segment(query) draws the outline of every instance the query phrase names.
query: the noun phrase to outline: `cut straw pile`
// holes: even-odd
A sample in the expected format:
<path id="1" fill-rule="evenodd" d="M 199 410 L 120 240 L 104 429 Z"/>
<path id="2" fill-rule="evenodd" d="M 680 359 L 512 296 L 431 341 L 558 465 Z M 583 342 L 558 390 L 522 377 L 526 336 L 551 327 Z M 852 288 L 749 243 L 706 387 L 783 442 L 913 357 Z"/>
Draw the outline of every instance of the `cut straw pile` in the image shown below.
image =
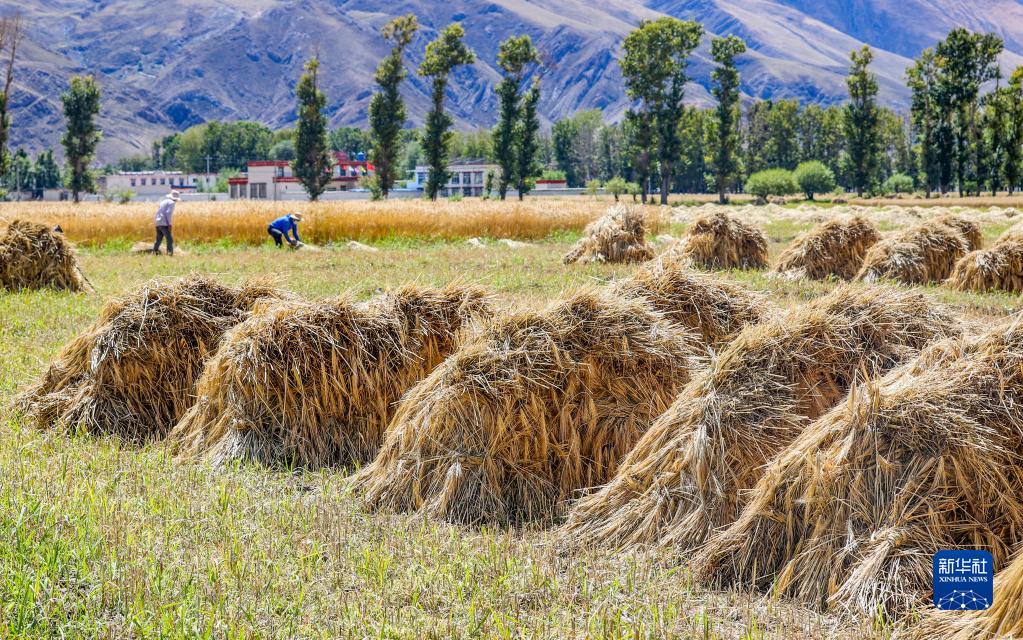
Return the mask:
<path id="1" fill-rule="evenodd" d="M 779 257 L 773 272 L 784 278 L 821 280 L 832 278 L 852 280 L 862 267 L 867 250 L 881 239 L 875 226 L 861 216 L 844 219 L 835 219 L 818 226 L 795 240 Z"/>
<path id="2" fill-rule="evenodd" d="M 622 205 L 616 205 L 607 211 L 605 215 L 587 226 L 583 232 L 583 236 L 563 258 L 565 264 L 594 262 L 605 263 L 626 263 L 643 262 L 654 257 L 654 248 L 646 239 L 645 217 L 642 211 Z"/>
<path id="3" fill-rule="evenodd" d="M 367 462 L 376 453 L 386 426 L 401 395 L 438 365 L 455 347 L 460 333 L 470 322 L 490 315 L 488 296 L 479 290 L 454 285 L 439 289 L 409 286 L 358 305 L 348 298 L 316 303 L 295 302 L 263 310 L 232 330 L 197 384 L 198 401 L 172 433 L 175 447 L 182 459 L 204 457 L 217 465 L 235 459 L 251 459 L 270 465 L 317 467 Z"/>
<path id="4" fill-rule="evenodd" d="M 696 267 L 706 269 L 759 269 L 767 267 L 768 251 L 768 240 L 763 231 L 745 222 L 720 211 L 698 217 L 689 228 L 685 238 L 678 246 L 670 250 L 679 252 L 682 257 Z"/>
<path id="5" fill-rule="evenodd" d="M 563 532 L 565 540 L 612 547 L 640 544 L 663 544 L 682 554 L 699 546 L 715 528 L 731 522 L 738 514 L 742 494 L 753 487 L 770 457 L 792 442 L 809 423 L 843 398 L 858 375 L 879 373 L 911 357 L 932 338 L 958 334 L 958 322 L 921 295 L 882 287 L 866 289 L 846 285 L 781 317 L 744 329 L 679 395 L 670 409 L 654 423 L 621 465 L 614 479 L 600 490 L 582 499 L 571 511 Z"/>
<path id="6" fill-rule="evenodd" d="M 1005 232 L 989 250 L 972 251 L 957 262 L 947 283 L 955 289 L 980 291 L 1001 290 L 1012 292 L 1023 292 L 1023 227 L 1014 227 Z"/>
<path id="7" fill-rule="evenodd" d="M 1023 638 L 1023 553 L 1017 552 L 1015 559 L 1004 569 L 1000 568 L 995 578 L 994 601 L 989 609 L 981 611 L 948 611 L 930 610 L 922 617 L 921 621 L 896 637 L 900 640 L 998 640 Z"/>
<path id="8" fill-rule="evenodd" d="M 869 615 L 895 614 L 925 603 L 931 596 L 933 554 L 942 549 L 977 548 L 992 551 L 997 566 L 1003 566 L 1023 531 L 1023 327 L 1019 315 L 1008 324 L 980 337 L 948 341 L 926 350 L 920 360 L 851 391 L 847 400 L 817 421 L 772 462 L 750 496 L 742 514 L 732 526 L 712 538 L 696 563 L 697 574 L 733 586 L 767 588 L 802 601 Z"/>
<path id="9" fill-rule="evenodd" d="M 233 289 L 199 275 L 184 279 L 169 281 L 153 281 L 106 305 L 93 325 L 65 346 L 40 381 L 17 398 L 16 405 L 24 415 L 41 428 L 59 424 L 97 434 L 111 434 L 139 443 L 164 437 L 192 403 L 192 387 L 208 356 L 216 350 L 225 331 L 245 319 L 257 300 L 281 298 L 283 294 L 260 283 Z"/>
<path id="10" fill-rule="evenodd" d="M 14 290 L 48 288 L 73 291 L 91 291 L 92 287 L 82 272 L 72 247 L 62 235 L 41 224 L 14 219 L 0 236 L 0 289 Z"/>
<path id="11" fill-rule="evenodd" d="M 857 279 L 869 282 L 875 282 L 886 279 L 908 284 L 927 284 L 946 280 L 959 260 L 969 252 L 980 248 L 981 236 L 977 225 L 965 219 L 950 215 L 924 222 L 896 232 L 873 245 L 867 253 Z"/>
<path id="12" fill-rule="evenodd" d="M 669 253 L 641 267 L 632 275 L 615 283 L 611 290 L 619 296 L 642 298 L 672 321 L 701 335 L 704 343 L 713 347 L 725 344 L 745 326 L 759 322 L 775 311 L 762 295 L 710 275 L 692 271 L 688 268 L 687 263 L 676 255 Z"/>
<path id="13" fill-rule="evenodd" d="M 557 302 L 543 310 L 512 315 L 495 322 L 473 337 L 404 398 L 387 432 L 379 457 L 356 477 L 370 508 L 421 513 L 458 524 L 517 523 L 554 518 L 577 491 L 608 481 L 623 456 L 687 382 L 692 361 L 702 348 L 695 335 L 669 322 L 643 300 L 622 298 L 603 291 L 586 291 Z"/>

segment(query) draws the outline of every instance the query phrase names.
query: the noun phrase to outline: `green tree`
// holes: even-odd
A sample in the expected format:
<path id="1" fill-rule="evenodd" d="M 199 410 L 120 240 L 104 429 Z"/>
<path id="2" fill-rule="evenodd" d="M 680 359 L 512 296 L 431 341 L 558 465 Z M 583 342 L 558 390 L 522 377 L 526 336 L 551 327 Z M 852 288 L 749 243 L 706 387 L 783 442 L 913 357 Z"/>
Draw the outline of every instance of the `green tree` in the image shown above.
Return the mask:
<path id="1" fill-rule="evenodd" d="M 294 139 L 283 139 L 273 144 L 269 152 L 269 157 L 273 160 L 290 162 L 296 159 L 295 143 Z"/>
<path id="2" fill-rule="evenodd" d="M 89 168 L 102 134 L 95 121 L 100 109 L 100 88 L 92 76 L 72 76 L 68 90 L 61 95 L 61 99 L 66 126 L 66 130 L 61 139 L 68 166 L 65 185 L 71 190 L 74 202 L 79 202 L 81 193 L 95 191 L 95 182 Z"/>
<path id="3" fill-rule="evenodd" d="M 404 54 L 419 26 L 415 15 L 408 14 L 394 19 L 384 26 L 381 32 L 384 39 L 392 43 L 391 53 L 382 61 L 376 71 L 375 79 L 380 89 L 373 97 L 369 106 L 369 117 L 373 140 L 372 157 L 376 170 L 376 184 L 382 197 L 386 199 L 398 176 L 398 159 L 400 134 L 406 119 L 405 105 L 398 89 L 407 74 L 404 65 Z"/>
<path id="4" fill-rule="evenodd" d="M 745 187 L 746 192 L 759 198 L 765 199 L 771 196 L 783 196 L 797 193 L 798 187 L 792 172 L 786 169 L 776 168 L 759 171 L 751 175 L 747 181 Z"/>
<path id="5" fill-rule="evenodd" d="M 578 131 L 575 121 L 570 118 L 564 118 L 555 122 L 552 127 L 552 144 L 554 152 L 556 166 L 564 172 L 568 187 L 576 187 L 580 186 L 578 175 L 578 160 L 575 154 L 574 142 Z"/>
<path id="6" fill-rule="evenodd" d="M 746 43 L 735 35 L 724 38 L 715 38 L 711 45 L 711 54 L 718 65 L 712 73 L 713 86 L 712 93 L 717 100 L 712 141 L 712 164 L 719 201 L 722 205 L 727 202 L 729 193 L 738 168 L 737 154 L 738 140 L 737 122 L 739 114 L 739 97 L 740 75 L 735 63 L 735 57 L 746 52 Z"/>
<path id="7" fill-rule="evenodd" d="M 624 54 L 620 62 L 628 95 L 641 103 L 641 109 L 650 114 L 657 145 L 657 157 L 661 179 L 660 202 L 666 204 L 682 142 L 679 134 L 680 124 L 685 112 L 683 106 L 689 56 L 698 45 L 703 32 L 702 26 L 695 22 L 666 17 L 655 20 L 641 22 L 639 28 L 627 35 L 623 44 Z"/>
<path id="8" fill-rule="evenodd" d="M 323 113 L 327 98 L 318 87 L 318 59 L 314 57 L 305 64 L 306 71 L 300 79 L 296 88 L 296 94 L 299 102 L 297 130 L 295 140 L 295 159 L 292 164 L 294 173 L 305 189 L 311 201 L 316 201 L 326 188 L 331 179 L 330 173 L 333 163 L 333 159 L 327 147 L 327 120 Z"/>
<path id="9" fill-rule="evenodd" d="M 36 156 L 34 169 L 33 173 L 36 181 L 35 186 L 36 191 L 40 192 L 45 189 L 55 189 L 60 187 L 61 183 L 61 175 L 60 168 L 56 160 L 52 149 L 49 149 Z"/>
<path id="10" fill-rule="evenodd" d="M 873 59 L 873 53 L 867 45 L 859 51 L 853 51 L 850 56 L 851 66 L 847 82 L 849 93 L 849 101 L 845 108 L 845 130 L 847 141 L 848 166 L 851 186 L 860 196 L 876 182 L 880 147 L 879 132 L 879 110 L 876 102 L 878 87 L 876 75 L 869 71 L 869 66 Z"/>
<path id="11" fill-rule="evenodd" d="M 605 183 L 604 187 L 606 191 L 614 196 L 615 202 L 619 202 L 619 196 L 628 192 L 628 183 L 623 178 L 616 176 Z"/>
<path id="12" fill-rule="evenodd" d="M 889 193 L 900 194 L 913 192 L 914 184 L 913 177 L 900 173 L 895 173 L 886 180 L 884 184 L 884 192 Z"/>
<path id="13" fill-rule="evenodd" d="M 4 66 L 2 91 L 0 91 L 0 175 L 5 174 L 8 170 L 10 159 L 8 144 L 11 123 L 9 111 L 9 102 L 13 84 L 15 66 L 19 45 L 24 34 L 21 14 L 16 12 L 12 15 L 0 17 L 0 54 Z"/>
<path id="14" fill-rule="evenodd" d="M 814 200 L 815 195 L 832 191 L 836 185 L 835 177 L 832 171 L 823 163 L 819 161 L 809 161 L 799 164 L 794 173 L 794 178 L 800 189 L 805 195 L 808 200 Z"/>
<path id="15" fill-rule="evenodd" d="M 364 153 L 371 150 L 373 145 L 373 139 L 370 131 L 357 127 L 343 126 L 330 131 L 328 135 L 329 144 L 332 151 L 346 153 L 350 158 L 354 158 L 358 153 Z M 404 130 L 399 133 L 399 140 L 398 145 L 400 150 L 407 142 L 406 132 Z"/>
<path id="16" fill-rule="evenodd" d="M 765 156 L 768 167 L 777 168 L 794 169 L 799 161 L 798 131 L 799 127 L 799 103 L 795 100 L 782 100 L 772 103 L 767 115 L 768 136 Z"/>
<path id="17" fill-rule="evenodd" d="M 1008 191 L 1011 195 L 1023 179 L 1023 67 L 1018 67 L 1012 74 L 1005 90 L 1005 99 L 1008 104 L 1005 141 L 1006 153 L 1004 167 L 1004 177 Z"/>
<path id="18" fill-rule="evenodd" d="M 531 189 L 533 183 L 532 179 L 540 172 L 542 168 L 537 160 L 539 126 L 538 105 L 540 97 L 539 79 L 534 79 L 533 85 L 525 95 L 521 108 L 521 113 L 515 131 L 515 145 L 514 149 L 516 162 L 515 169 L 518 195 L 520 202 Z"/>
<path id="19" fill-rule="evenodd" d="M 942 115 L 938 78 L 939 71 L 935 61 L 935 51 L 927 48 L 906 72 L 907 85 L 911 92 L 910 115 L 913 135 L 918 145 L 918 168 L 921 175 L 921 181 L 928 199 L 934 187 L 943 190 L 942 172 L 938 144 Z"/>
<path id="20" fill-rule="evenodd" d="M 499 100 L 499 111 L 498 122 L 493 133 L 493 151 L 495 159 L 501 170 L 498 185 L 498 193 L 501 200 L 505 199 L 508 186 L 516 181 L 524 183 L 524 177 L 516 174 L 520 160 L 517 151 L 519 120 L 522 110 L 522 103 L 521 89 L 526 68 L 529 64 L 539 62 L 539 54 L 528 35 L 512 36 L 499 44 L 498 64 L 505 74 L 496 90 Z"/>
<path id="21" fill-rule="evenodd" d="M 648 111 L 640 110 L 628 110 L 626 114 L 625 125 L 626 137 L 634 171 L 634 176 L 640 187 L 640 194 L 641 202 L 646 204 L 648 196 L 650 183 L 653 172 L 652 150 L 654 146 L 654 132 L 651 115 Z"/>
<path id="22" fill-rule="evenodd" d="M 425 187 L 426 194 L 431 200 L 436 200 L 441 188 L 447 183 L 450 177 L 448 170 L 448 150 L 451 139 L 452 118 L 444 111 L 444 98 L 450 74 L 455 67 L 473 63 L 476 55 L 464 43 L 464 30 L 459 23 L 453 23 L 444 29 L 435 40 L 429 43 L 419 69 L 420 75 L 432 81 L 431 108 L 427 116 L 421 143 L 430 169 Z"/>

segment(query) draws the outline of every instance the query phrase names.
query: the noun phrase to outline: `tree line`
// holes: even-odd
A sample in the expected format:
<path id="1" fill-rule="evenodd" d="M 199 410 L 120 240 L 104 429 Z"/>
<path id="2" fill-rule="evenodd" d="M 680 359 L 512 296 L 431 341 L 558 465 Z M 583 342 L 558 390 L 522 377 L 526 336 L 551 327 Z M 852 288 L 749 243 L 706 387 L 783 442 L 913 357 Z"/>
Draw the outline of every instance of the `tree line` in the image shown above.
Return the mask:
<path id="1" fill-rule="evenodd" d="M 311 58 L 296 86 L 298 106 L 295 128 L 274 131 L 257 122 L 207 122 L 155 141 L 150 155 L 125 158 L 109 169 L 138 170 L 161 168 L 196 172 L 241 170 L 250 159 L 287 160 L 314 200 L 327 186 L 333 151 L 366 152 L 378 171 L 369 188 L 383 198 L 419 163 L 430 167 L 424 191 L 435 199 L 447 183 L 451 158 L 476 158 L 499 167 L 487 184 L 502 200 L 513 187 L 522 198 L 538 177 L 564 178 L 571 188 L 605 184 L 616 194 L 630 190 L 645 201 L 654 193 L 663 204 L 671 192 L 713 192 L 723 201 L 738 191 L 786 190 L 805 181 L 808 195 L 838 188 L 860 194 L 897 191 L 980 193 L 984 189 L 1016 191 L 1023 180 L 1023 67 L 1003 83 L 997 59 L 1005 46 L 999 36 L 956 29 L 917 58 L 905 74 L 912 101 L 905 115 L 880 105 L 869 46 L 850 53 L 847 100 L 841 105 L 801 105 L 795 100 L 742 100 L 739 62 L 748 49 L 738 36 L 712 37 L 709 48 L 715 65 L 710 77 L 712 108 L 685 105 L 689 59 L 706 35 L 700 23 L 667 17 L 644 21 L 624 39 L 619 64 L 631 106 L 620 123 L 606 122 L 599 110 L 581 111 L 555 122 L 548 133 L 541 131 L 538 113 L 542 67 L 539 53 L 527 35 L 512 36 L 500 44 L 496 61 L 503 77 L 495 88 L 499 110 L 493 129 L 458 133 L 444 103 L 453 72 L 476 61 L 459 23 L 448 25 L 428 44 L 416 73 L 431 84 L 431 105 L 421 129 L 409 129 L 401 88 L 408 75 L 405 56 L 419 29 L 417 17 L 409 13 L 386 24 L 380 34 L 392 47 L 375 72 L 377 88 L 369 106 L 369 128 L 343 127 L 329 131 L 324 113 L 328 100 L 320 88 L 319 61 Z M 94 121 L 99 108 L 99 87 L 90 76 L 74 77 L 62 99 L 67 130 L 61 141 L 67 158 L 64 172 L 53 171 L 53 152 L 40 154 L 34 161 L 7 152 L 6 92 L 0 95 L 0 168 L 9 187 L 12 178 L 34 186 L 60 182 L 76 193 L 93 188 L 89 166 L 101 135 Z M 13 71 L 17 38 L 0 21 L 0 52 L 6 51 L 8 87 Z"/>

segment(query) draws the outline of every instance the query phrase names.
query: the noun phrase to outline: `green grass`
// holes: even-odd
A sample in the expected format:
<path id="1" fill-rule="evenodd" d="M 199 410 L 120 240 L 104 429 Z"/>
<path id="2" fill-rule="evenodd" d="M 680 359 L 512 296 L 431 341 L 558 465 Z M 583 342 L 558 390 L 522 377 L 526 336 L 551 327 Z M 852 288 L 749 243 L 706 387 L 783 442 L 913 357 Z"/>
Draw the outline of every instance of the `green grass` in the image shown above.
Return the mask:
<path id="1" fill-rule="evenodd" d="M 27 429 L 5 412 L 0 431 L 0 637 L 205 638 L 747 638 L 885 638 L 889 629 L 828 617 L 759 595 L 709 591 L 692 582 L 685 568 L 668 553 L 613 554 L 601 548 L 570 553 L 553 544 L 547 531 L 468 530 L 404 516 L 370 515 L 361 510 L 341 471 L 282 473 L 247 465 L 225 470 L 174 464 L 159 444 L 136 449 L 114 441 Z M 87 326 L 106 300 L 151 277 L 209 273 L 233 283 L 254 275 L 272 274 L 281 286 L 312 298 L 352 291 L 361 297 L 414 280 L 428 285 L 460 280 L 493 289 L 504 307 L 535 307 L 569 289 L 602 282 L 633 267 L 563 266 L 559 258 L 573 238 L 562 236 L 521 250 L 490 243 L 482 250 L 457 242 L 380 242 L 376 254 L 334 248 L 315 253 L 220 245 L 184 246 L 190 254 L 173 258 L 129 255 L 126 245 L 112 244 L 83 251 L 83 268 L 97 288 L 95 296 L 43 292 L 0 293 L 0 407 L 41 371 L 64 342 Z M 756 272 L 727 274 L 787 307 L 827 290 L 834 284 L 779 281 Z M 1013 296 L 964 294 L 935 287 L 930 292 L 971 315 L 1002 316 L 1019 305 Z M 802 228 L 780 223 L 768 230 L 777 247 Z"/>

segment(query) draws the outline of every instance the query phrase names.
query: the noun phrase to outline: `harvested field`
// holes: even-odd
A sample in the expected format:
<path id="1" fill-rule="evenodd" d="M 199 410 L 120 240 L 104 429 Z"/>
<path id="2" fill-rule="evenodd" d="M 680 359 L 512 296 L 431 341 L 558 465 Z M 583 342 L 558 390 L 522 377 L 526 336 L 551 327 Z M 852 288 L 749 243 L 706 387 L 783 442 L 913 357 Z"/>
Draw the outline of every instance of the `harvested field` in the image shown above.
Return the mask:
<path id="1" fill-rule="evenodd" d="M 467 342 L 403 399 L 376 460 L 356 477 L 369 507 L 400 512 L 421 512 L 433 518 L 463 524 L 511 524 L 549 520 L 560 513 L 564 503 L 578 491 L 608 481 L 622 458 L 688 380 L 692 363 L 701 350 L 696 336 L 665 320 L 644 301 L 624 299 L 601 292 L 581 292 L 548 306 L 544 311 L 519 314 L 498 320 Z"/>
<path id="2" fill-rule="evenodd" d="M 985 335 L 940 343 L 926 350 L 920 360 L 852 390 L 847 400 L 812 425 L 770 464 L 737 521 L 711 539 L 697 561 L 698 575 L 729 585 L 767 589 L 812 605 L 832 607 L 862 615 L 897 615 L 925 604 L 931 593 L 933 553 L 942 549 L 977 548 L 992 551 L 997 566 L 1003 566 L 1023 532 L 1023 435 L 1018 428 L 1023 418 L 1023 325 L 1019 316 Z"/>
<path id="3" fill-rule="evenodd" d="M 621 263 L 645 262 L 655 256 L 653 245 L 646 240 L 645 215 L 641 210 L 622 205 L 618 205 L 608 210 L 606 214 L 586 227 L 581 238 L 563 258 L 565 265 L 580 262 Z"/>
<path id="4" fill-rule="evenodd" d="M 0 288 L 9 290 L 50 288 L 77 292 L 91 291 L 92 287 L 82 272 L 73 248 L 61 234 L 44 225 L 15 219 L 11 222 L 0 236 Z"/>
<path id="5" fill-rule="evenodd" d="M 882 280 L 893 280 L 906 284 L 925 284 L 944 281 L 948 278 L 957 262 L 970 251 L 979 247 L 980 239 L 979 231 L 973 223 L 953 216 L 943 216 L 891 234 L 872 246 L 865 257 L 863 266 L 856 278 L 867 282 L 876 282 Z"/>
<path id="6" fill-rule="evenodd" d="M 797 279 L 808 278 L 818 280 L 833 278 L 851 281 L 861 269 L 868 249 L 880 240 L 880 234 L 874 225 L 861 217 L 830 220 L 798 238 L 781 254 L 772 272 L 784 278 Z"/>
<path id="7" fill-rule="evenodd" d="M 963 290 L 984 291 L 1001 290 L 1015 293 L 1023 291 L 1023 228 L 1017 226 L 1009 229 L 1000 237 L 990 249 L 971 252 L 957 262 L 947 284 L 954 289 Z"/>
<path id="8" fill-rule="evenodd" d="M 487 318 L 491 311 L 487 296 L 480 290 L 458 286 L 437 289 L 409 286 L 358 305 L 348 297 L 320 303 L 295 302 L 264 309 L 231 331 L 197 383 L 198 400 L 171 434 L 180 459 L 204 458 L 218 465 L 235 459 L 252 459 L 268 465 L 312 467 L 343 466 L 370 461 L 379 448 L 382 435 L 402 394 L 425 376 L 456 348 L 459 334 L 471 322 Z"/>
<path id="9" fill-rule="evenodd" d="M 682 242 L 669 251 L 677 251 L 682 258 L 699 268 L 708 269 L 757 269 L 766 268 L 768 263 L 768 239 L 762 231 L 738 218 L 718 210 L 713 214 L 699 217 L 692 224 Z"/>
<path id="10" fill-rule="evenodd" d="M 932 339 L 959 334 L 960 326 L 951 315 L 922 296 L 889 288 L 864 289 L 845 286 L 818 300 L 743 330 L 679 395 L 668 411 L 657 419 L 620 466 L 616 475 L 605 487 L 579 501 L 571 511 L 562 536 L 565 541 L 578 541 L 603 548 L 656 544 L 684 554 L 700 546 L 714 529 L 734 521 L 742 505 L 741 496 L 755 485 L 770 457 L 790 444 L 811 421 L 838 403 L 858 376 L 879 374 L 906 360 Z"/>
<path id="11" fill-rule="evenodd" d="M 192 387 L 206 360 L 216 350 L 223 333 L 246 318 L 256 302 L 282 298 L 283 294 L 261 283 L 231 289 L 201 275 L 178 280 L 153 281 L 107 304 L 93 325 L 67 344 L 50 365 L 43 378 L 16 399 L 16 405 L 26 418 L 42 429 L 61 424 L 72 429 L 82 428 L 95 435 L 114 435 L 135 443 L 164 438 L 193 402 Z"/>

